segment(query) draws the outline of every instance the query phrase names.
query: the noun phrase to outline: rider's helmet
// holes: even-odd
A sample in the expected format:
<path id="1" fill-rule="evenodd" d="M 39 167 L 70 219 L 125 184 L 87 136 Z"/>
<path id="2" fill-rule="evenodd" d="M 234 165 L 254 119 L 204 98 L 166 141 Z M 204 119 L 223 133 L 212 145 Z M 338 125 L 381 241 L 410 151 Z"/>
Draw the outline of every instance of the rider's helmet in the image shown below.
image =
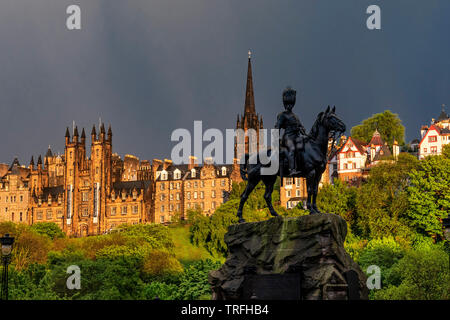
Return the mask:
<path id="1" fill-rule="evenodd" d="M 282 95 L 284 107 L 287 109 L 289 108 L 289 110 L 293 108 L 295 104 L 296 100 L 296 91 L 290 87 L 289 86 L 283 91 Z"/>

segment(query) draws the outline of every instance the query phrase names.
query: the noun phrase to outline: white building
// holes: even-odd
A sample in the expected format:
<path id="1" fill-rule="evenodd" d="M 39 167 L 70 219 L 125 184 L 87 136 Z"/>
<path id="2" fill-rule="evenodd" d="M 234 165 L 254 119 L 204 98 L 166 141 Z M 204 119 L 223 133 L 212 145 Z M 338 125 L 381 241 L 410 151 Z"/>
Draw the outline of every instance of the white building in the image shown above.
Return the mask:
<path id="1" fill-rule="evenodd" d="M 443 146 L 450 143 L 450 116 L 446 114 L 443 106 L 441 113 L 437 119 L 432 119 L 431 126 L 422 126 L 421 131 L 421 140 L 419 146 L 419 159 L 422 159 L 427 156 L 434 155 L 440 155 L 442 152 Z"/>

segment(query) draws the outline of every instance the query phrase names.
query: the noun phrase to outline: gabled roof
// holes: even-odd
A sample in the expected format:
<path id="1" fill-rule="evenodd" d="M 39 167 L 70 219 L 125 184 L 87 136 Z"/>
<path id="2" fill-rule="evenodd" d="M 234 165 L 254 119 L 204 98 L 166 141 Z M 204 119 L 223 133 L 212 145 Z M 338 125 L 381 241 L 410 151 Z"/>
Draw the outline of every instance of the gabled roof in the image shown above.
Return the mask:
<path id="1" fill-rule="evenodd" d="M 387 146 L 388 145 L 383 145 L 378 151 L 375 156 L 373 160 L 374 161 L 378 161 L 391 157 L 392 153 L 391 152 Z"/>
<path id="2" fill-rule="evenodd" d="M 382 139 L 380 134 L 377 129 L 376 129 L 374 133 L 373 134 L 371 141 L 370 140 L 369 145 L 383 146 L 384 145 L 384 141 Z"/>
<path id="3" fill-rule="evenodd" d="M 365 146 L 365 143 L 350 136 L 347 140 L 337 152 L 337 153 L 341 153 L 349 141 L 351 141 L 353 144 L 362 155 L 365 151 L 365 149 L 364 144 Z"/>

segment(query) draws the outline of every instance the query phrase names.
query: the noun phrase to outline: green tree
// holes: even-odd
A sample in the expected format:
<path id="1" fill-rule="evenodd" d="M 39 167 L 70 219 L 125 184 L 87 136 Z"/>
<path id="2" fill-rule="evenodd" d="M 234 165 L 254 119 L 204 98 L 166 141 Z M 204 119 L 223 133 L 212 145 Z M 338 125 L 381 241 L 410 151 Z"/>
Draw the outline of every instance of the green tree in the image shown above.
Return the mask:
<path id="1" fill-rule="evenodd" d="M 60 238 L 64 238 L 65 234 L 57 224 L 52 222 L 38 222 L 30 226 L 31 230 L 33 230 L 38 234 L 47 236 L 51 239 Z"/>
<path id="2" fill-rule="evenodd" d="M 411 171 L 409 175 L 411 185 L 407 188 L 409 204 L 407 212 L 408 219 L 411 225 L 416 228 L 419 232 L 433 236 L 438 235 L 442 236 L 443 234 L 441 219 L 446 218 L 450 209 L 450 159 L 443 156 L 430 156 L 420 161 L 418 168 Z"/>
<path id="3" fill-rule="evenodd" d="M 356 220 L 356 224 L 358 228 L 358 234 L 366 238 L 380 238 L 388 234 L 401 237 L 407 239 L 411 236 L 410 224 L 408 222 L 406 214 L 409 204 L 406 189 L 410 182 L 409 173 L 418 166 L 418 161 L 415 157 L 408 154 L 400 154 L 397 162 L 383 162 L 372 168 L 368 179 L 358 190 L 356 200 L 357 215 Z"/>
<path id="4" fill-rule="evenodd" d="M 356 206 L 356 188 L 344 183 L 340 180 L 336 180 L 334 184 L 327 184 L 322 187 L 319 191 L 317 198 L 317 203 L 320 210 L 324 212 L 337 214 L 344 218 L 350 225 L 354 223 L 354 217 Z"/>
<path id="5" fill-rule="evenodd" d="M 382 113 L 375 114 L 369 118 L 364 120 L 361 124 L 356 126 L 351 129 L 351 136 L 359 140 L 363 141 L 367 143 L 370 141 L 375 130 L 378 129 L 379 132 L 383 140 L 388 143 L 388 145 L 392 146 L 393 140 L 396 139 L 400 146 L 404 144 L 404 135 L 405 129 L 401 122 L 401 121 L 397 114 L 392 113 L 390 110 L 386 110 Z"/>
<path id="6" fill-rule="evenodd" d="M 430 244 L 423 244 L 413 250 L 407 250 L 403 258 L 396 263 L 389 271 L 391 278 L 396 278 L 399 283 L 398 285 L 390 285 L 386 288 L 375 292 L 375 299 L 416 300 L 446 300 L 450 299 L 450 289 L 449 256 L 440 245 Z"/>
<path id="7" fill-rule="evenodd" d="M 445 158 L 450 159 L 450 144 L 447 144 L 443 146 L 442 154 Z"/>

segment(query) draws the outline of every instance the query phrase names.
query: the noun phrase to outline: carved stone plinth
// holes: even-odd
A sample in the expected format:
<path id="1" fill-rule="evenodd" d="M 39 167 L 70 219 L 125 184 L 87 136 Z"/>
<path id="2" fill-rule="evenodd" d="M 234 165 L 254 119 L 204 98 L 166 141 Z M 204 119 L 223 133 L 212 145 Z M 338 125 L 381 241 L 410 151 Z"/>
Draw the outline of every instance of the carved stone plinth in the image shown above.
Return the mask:
<path id="1" fill-rule="evenodd" d="M 219 270 L 211 271 L 209 275 L 214 300 L 253 299 L 300 299 L 313 300 L 322 299 L 326 300 L 345 299 L 368 299 L 368 291 L 366 285 L 366 277 L 360 268 L 351 258 L 343 247 L 347 229 L 345 220 L 335 214 L 316 214 L 294 218 L 276 217 L 263 222 L 243 223 L 230 226 L 225 238 L 229 252 L 227 260 Z"/>

